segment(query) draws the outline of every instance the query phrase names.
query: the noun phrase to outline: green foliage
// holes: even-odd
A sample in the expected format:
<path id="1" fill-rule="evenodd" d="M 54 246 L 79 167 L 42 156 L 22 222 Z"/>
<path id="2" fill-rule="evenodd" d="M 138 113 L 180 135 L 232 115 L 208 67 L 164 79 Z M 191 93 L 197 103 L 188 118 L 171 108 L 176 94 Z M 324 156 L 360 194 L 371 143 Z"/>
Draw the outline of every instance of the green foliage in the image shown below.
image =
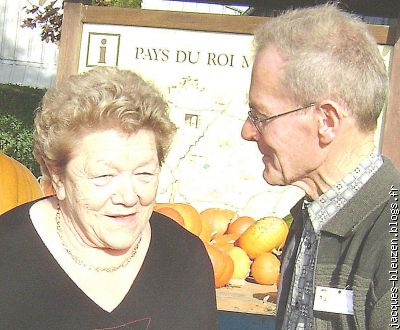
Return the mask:
<path id="1" fill-rule="evenodd" d="M 103 6 L 111 6 L 125 8 L 141 8 L 141 0 L 92 0 L 92 4 L 94 5 Z"/>
<path id="2" fill-rule="evenodd" d="M 39 5 L 31 4 L 23 8 L 27 16 L 23 21 L 20 27 L 25 27 L 33 29 L 37 28 L 41 28 L 41 40 L 47 42 L 58 43 L 61 37 L 61 31 L 63 16 L 63 10 L 64 2 L 61 0 L 54 0 L 49 2 L 40 0 Z M 91 0 L 87 1 L 82 1 L 83 3 L 90 4 L 90 3 L 95 6 L 104 6 L 128 8 L 141 8 L 141 0 Z"/>
<path id="3" fill-rule="evenodd" d="M 32 127 L 28 127 L 15 117 L 11 115 L 0 115 L 0 149 L 2 152 L 24 164 L 36 177 L 40 177 L 40 169 L 38 164 L 34 158 L 32 152 Z"/>
<path id="4" fill-rule="evenodd" d="M 12 84 L 0 84 L 0 115 L 9 114 L 14 116 L 25 124 L 31 127 L 33 123 L 34 113 L 35 109 L 39 106 L 42 98 L 46 90 L 42 89 L 25 86 L 16 85 Z"/>
<path id="5" fill-rule="evenodd" d="M 46 90 L 23 86 L 8 84 L 0 84 L 0 150 L 9 156 L 19 161 L 31 170 L 36 177 L 40 176 L 40 171 L 39 166 L 33 156 L 32 151 L 32 138 L 34 111 L 39 105 L 41 99 Z"/>
<path id="6" fill-rule="evenodd" d="M 29 6 L 31 7 L 24 7 L 26 14 L 29 16 L 23 20 L 22 27 L 36 28 L 37 26 L 41 26 L 41 37 L 42 41 L 50 42 L 59 42 L 61 35 L 61 28 L 63 15 L 61 12 L 62 7 L 57 5 L 58 0 L 51 1 L 51 2 L 42 8 L 42 6 L 34 5 Z"/>

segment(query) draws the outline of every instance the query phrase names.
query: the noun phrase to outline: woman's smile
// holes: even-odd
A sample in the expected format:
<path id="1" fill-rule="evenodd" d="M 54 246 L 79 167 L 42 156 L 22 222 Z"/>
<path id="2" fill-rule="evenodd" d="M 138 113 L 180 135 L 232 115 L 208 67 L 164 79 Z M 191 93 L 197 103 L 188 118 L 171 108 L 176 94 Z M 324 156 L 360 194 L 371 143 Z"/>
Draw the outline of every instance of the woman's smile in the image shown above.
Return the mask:
<path id="1" fill-rule="evenodd" d="M 135 222 L 137 218 L 137 214 L 139 213 L 129 213 L 131 214 L 126 214 L 112 215 L 108 216 L 110 219 L 119 223 L 121 223 L 130 224 Z"/>

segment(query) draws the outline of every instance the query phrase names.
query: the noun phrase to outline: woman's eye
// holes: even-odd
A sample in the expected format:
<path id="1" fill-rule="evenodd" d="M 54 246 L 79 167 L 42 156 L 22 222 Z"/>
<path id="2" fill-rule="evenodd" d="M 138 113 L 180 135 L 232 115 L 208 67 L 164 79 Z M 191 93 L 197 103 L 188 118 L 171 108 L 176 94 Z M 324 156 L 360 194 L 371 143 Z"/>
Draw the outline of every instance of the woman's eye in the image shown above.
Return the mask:
<path id="1" fill-rule="evenodd" d="M 111 182 L 113 176 L 109 174 L 105 174 L 107 175 L 102 175 L 96 176 L 92 178 L 93 183 L 98 186 L 103 186 Z"/>

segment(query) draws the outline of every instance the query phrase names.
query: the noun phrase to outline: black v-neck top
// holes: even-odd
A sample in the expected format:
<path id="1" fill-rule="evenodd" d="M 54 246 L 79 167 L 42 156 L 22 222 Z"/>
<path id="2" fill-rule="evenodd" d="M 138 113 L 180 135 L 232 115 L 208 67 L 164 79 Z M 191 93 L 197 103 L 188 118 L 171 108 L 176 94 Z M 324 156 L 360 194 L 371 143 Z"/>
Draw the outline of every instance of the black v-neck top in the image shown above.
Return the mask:
<path id="1" fill-rule="evenodd" d="M 150 221 L 152 231 L 151 243 L 143 264 L 129 291 L 119 306 L 110 313 L 104 310 L 95 303 L 70 279 L 51 254 L 38 235 L 29 217 L 29 209 L 33 203 L 27 203 L 8 212 L 0 217 L 0 329 L 69 329 L 136 329 L 191 330 L 200 329 L 209 330 L 217 328 L 217 319 L 216 302 L 212 267 L 202 242 L 175 222 L 154 211 Z"/>

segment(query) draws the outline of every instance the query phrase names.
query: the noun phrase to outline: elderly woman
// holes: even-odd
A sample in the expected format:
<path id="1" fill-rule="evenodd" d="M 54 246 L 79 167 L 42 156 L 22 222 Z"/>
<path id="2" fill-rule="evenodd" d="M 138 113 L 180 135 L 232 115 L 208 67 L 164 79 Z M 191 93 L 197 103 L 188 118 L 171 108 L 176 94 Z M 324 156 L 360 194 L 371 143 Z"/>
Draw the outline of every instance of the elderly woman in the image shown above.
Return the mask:
<path id="1" fill-rule="evenodd" d="M 0 286 L 0 329 L 10 329 L 215 329 L 216 325 L 216 303 L 212 267 L 202 242 L 175 222 L 153 211 L 158 184 L 159 169 L 167 154 L 175 129 L 167 114 L 167 104 L 156 90 L 133 72 L 109 68 L 96 68 L 86 73 L 70 77 L 63 85 L 47 92 L 35 120 L 34 153 L 41 167 L 43 176 L 51 182 L 56 195 L 17 207 L 0 218 L 1 281 Z"/>

